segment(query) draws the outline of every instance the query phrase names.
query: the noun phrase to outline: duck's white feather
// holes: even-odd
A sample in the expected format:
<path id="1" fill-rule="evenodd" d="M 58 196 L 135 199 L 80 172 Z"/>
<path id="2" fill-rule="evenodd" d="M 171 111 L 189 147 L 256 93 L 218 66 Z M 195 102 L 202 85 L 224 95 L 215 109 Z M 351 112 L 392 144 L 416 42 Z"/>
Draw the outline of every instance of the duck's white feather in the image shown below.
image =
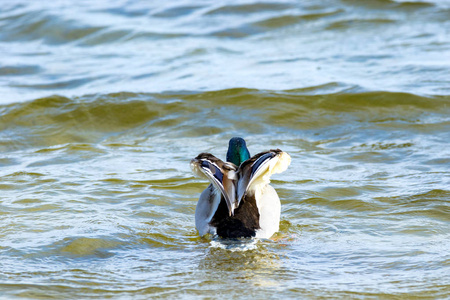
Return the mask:
<path id="1" fill-rule="evenodd" d="M 256 232 L 256 238 L 264 238 L 268 239 L 275 233 L 279 230 L 279 226 L 281 211 L 281 205 L 280 200 L 274 188 L 270 185 L 267 185 L 261 188 L 257 188 L 255 192 L 256 200 L 260 216 L 259 222 L 260 228 Z"/>
<path id="2" fill-rule="evenodd" d="M 221 193 L 217 191 L 211 183 L 201 194 L 195 210 L 195 225 L 201 237 L 209 233 L 211 234 L 215 234 L 215 227 L 213 227 L 209 224 L 215 213 L 219 205 L 221 198 Z"/>

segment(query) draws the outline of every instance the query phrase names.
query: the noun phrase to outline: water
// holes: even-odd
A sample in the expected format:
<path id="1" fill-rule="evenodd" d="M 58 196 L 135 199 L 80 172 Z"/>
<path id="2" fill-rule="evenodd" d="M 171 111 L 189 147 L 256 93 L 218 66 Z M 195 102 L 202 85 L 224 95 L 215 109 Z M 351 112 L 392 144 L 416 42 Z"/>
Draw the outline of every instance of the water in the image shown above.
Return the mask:
<path id="1" fill-rule="evenodd" d="M 309 1 L 245 2 L 182 1 L 150 4 L 121 1 L 34 2 L 30 1 L 5 1 L 0 11 L 0 271 L 0 298 L 7 298 L 189 298 L 285 298 L 444 299 L 450 297 L 450 149 L 450 75 L 449 2 L 445 1 Z M 192 176 L 188 161 L 204 150 L 224 159 L 229 137 L 244 136 L 252 154 L 272 148 L 281 148 L 292 156 L 292 164 L 287 171 L 272 178 L 282 202 L 281 231 L 271 240 L 230 243 L 198 238 L 193 222 L 196 200 L 208 183 Z"/>

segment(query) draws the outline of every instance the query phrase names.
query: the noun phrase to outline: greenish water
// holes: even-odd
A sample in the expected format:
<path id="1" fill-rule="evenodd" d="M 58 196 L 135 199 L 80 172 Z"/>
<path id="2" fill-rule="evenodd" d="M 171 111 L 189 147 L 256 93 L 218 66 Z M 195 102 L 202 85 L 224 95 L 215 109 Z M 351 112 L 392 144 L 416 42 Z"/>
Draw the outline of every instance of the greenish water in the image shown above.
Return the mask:
<path id="1" fill-rule="evenodd" d="M 450 297 L 450 166 L 449 25 L 450 5 L 444 1 L 383 1 L 230 2 L 221 4 L 211 1 L 144 4 L 122 1 L 91 1 L 38 3 L 27 1 L 10 1 L 0 9 L 0 217 L 0 299 L 71 298 L 216 298 L 295 299 L 445 299 Z M 252 154 L 276 147 L 291 154 L 292 164 L 285 173 L 272 177 L 282 203 L 281 230 L 273 240 L 250 241 L 229 245 L 223 241 L 198 238 L 194 225 L 194 210 L 199 194 L 208 184 L 192 175 L 188 161 L 204 150 L 224 159 L 229 137 L 244 136 Z"/>

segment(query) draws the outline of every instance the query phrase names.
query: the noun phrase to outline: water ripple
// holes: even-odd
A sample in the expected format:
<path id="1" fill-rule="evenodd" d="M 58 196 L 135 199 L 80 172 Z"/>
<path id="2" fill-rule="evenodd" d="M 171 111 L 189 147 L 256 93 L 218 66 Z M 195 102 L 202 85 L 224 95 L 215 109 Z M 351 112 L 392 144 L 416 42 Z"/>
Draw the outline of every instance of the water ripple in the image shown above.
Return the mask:
<path id="1" fill-rule="evenodd" d="M 17 1 L 4 2 L 0 14 L 0 211 L 0 288 L 4 297 L 43 298 L 206 298 L 216 295 L 229 297 L 276 298 L 449 298 L 449 167 L 448 134 L 450 127 L 448 61 L 448 4 L 444 1 L 406 1 L 388 0 L 366 1 L 238 1 L 223 3 L 204 1 L 153 2 L 107 1 Z M 232 136 L 244 136 L 252 154 L 278 147 L 291 154 L 292 164 L 285 173 L 273 176 L 272 182 L 283 204 L 280 231 L 270 240 L 233 242 L 199 237 L 194 226 L 195 203 L 208 183 L 191 175 L 189 160 L 205 150 L 224 160 L 228 141 Z"/>

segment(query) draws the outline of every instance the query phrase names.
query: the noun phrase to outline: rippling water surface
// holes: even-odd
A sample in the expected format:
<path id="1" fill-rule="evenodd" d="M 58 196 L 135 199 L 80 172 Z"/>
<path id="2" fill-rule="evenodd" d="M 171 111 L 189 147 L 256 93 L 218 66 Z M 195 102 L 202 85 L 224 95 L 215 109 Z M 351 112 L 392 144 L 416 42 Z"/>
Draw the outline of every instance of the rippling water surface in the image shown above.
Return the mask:
<path id="1" fill-rule="evenodd" d="M 7 298 L 194 298 L 345 298 L 442 299 L 450 297 L 450 22 L 450 2 L 442 1 L 188 1 L 144 3 L 123 1 L 7 1 L 0 10 L 0 297 Z M 286 172 L 272 178 L 282 202 L 281 230 L 272 240 L 232 242 L 199 238 L 193 223 L 196 200 L 208 183 L 192 176 L 188 160 L 206 150 L 224 159 L 229 137 L 244 136 L 252 154 L 278 147 L 292 155 L 292 164 Z"/>

